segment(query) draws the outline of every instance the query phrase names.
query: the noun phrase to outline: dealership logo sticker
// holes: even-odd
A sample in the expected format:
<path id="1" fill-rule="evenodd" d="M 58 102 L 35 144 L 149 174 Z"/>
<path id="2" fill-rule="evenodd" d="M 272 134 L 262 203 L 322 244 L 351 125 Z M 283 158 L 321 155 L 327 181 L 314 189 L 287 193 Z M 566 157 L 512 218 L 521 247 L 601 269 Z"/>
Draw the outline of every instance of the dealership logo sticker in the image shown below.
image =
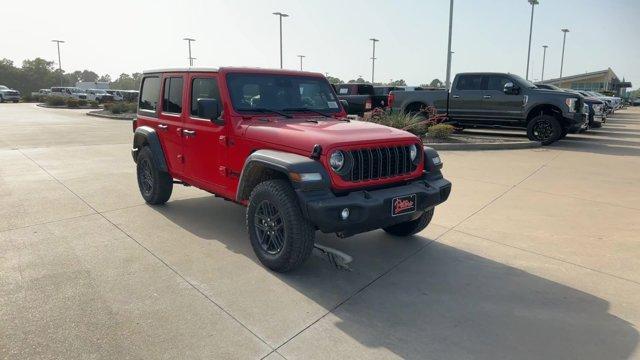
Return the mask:
<path id="1" fill-rule="evenodd" d="M 409 195 L 395 198 L 392 201 L 392 214 L 393 216 L 405 214 L 410 213 L 416 210 L 416 194 Z"/>

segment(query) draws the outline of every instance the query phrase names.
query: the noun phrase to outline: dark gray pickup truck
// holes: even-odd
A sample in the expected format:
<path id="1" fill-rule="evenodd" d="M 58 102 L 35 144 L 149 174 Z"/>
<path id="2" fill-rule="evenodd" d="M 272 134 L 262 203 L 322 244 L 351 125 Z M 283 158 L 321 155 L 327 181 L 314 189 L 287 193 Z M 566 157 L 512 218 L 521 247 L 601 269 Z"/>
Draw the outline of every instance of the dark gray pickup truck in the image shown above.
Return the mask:
<path id="1" fill-rule="evenodd" d="M 581 95 L 559 91 L 540 89 L 530 82 L 516 75 L 501 73 L 463 73 L 456 75 L 450 92 L 445 89 L 426 90 L 407 92 L 391 92 L 388 101 L 390 108 L 394 111 L 413 113 L 426 106 L 435 106 L 439 113 L 448 115 L 449 122 L 461 127 L 480 127 L 525 129 L 530 140 L 539 141 L 546 145 L 561 139 L 568 133 L 579 132 L 587 128 L 587 119 L 583 110 L 584 100 Z"/>

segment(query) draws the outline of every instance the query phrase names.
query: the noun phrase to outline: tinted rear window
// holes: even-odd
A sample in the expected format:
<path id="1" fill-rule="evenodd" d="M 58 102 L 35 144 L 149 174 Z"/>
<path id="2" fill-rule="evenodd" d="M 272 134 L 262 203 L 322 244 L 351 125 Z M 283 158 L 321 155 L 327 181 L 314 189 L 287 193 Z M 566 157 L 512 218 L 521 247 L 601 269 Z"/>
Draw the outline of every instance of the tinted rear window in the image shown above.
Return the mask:
<path id="1" fill-rule="evenodd" d="M 456 90 L 481 90 L 482 75 L 461 75 L 456 86 Z"/>
<path id="2" fill-rule="evenodd" d="M 163 112 L 174 113 L 178 114 L 182 112 L 182 95 L 183 81 L 182 77 L 171 77 L 165 79 L 163 98 Z"/>
<path id="3" fill-rule="evenodd" d="M 160 81 L 159 77 L 155 76 L 156 77 L 145 77 L 143 80 L 141 93 L 139 101 L 139 108 L 143 110 L 155 111 L 157 108 L 160 92 Z"/>

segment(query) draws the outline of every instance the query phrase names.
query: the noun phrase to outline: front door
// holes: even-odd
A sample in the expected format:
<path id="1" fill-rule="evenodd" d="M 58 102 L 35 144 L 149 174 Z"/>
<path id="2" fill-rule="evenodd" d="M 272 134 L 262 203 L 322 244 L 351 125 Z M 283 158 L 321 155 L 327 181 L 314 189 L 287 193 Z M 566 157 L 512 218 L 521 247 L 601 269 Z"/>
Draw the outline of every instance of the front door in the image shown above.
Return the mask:
<path id="1" fill-rule="evenodd" d="M 213 192 L 223 192 L 228 185 L 227 180 L 226 156 L 227 138 L 226 128 L 224 124 L 215 123 L 210 119 L 205 118 L 198 104 L 198 99 L 216 99 L 222 109 L 222 103 L 218 86 L 217 74 L 190 74 L 189 80 L 188 91 L 185 97 L 185 102 L 188 106 L 183 132 L 185 159 L 185 173 L 202 187 Z"/>
<path id="2" fill-rule="evenodd" d="M 497 122 L 503 122 L 506 126 L 510 123 L 518 121 L 523 115 L 523 95 L 517 94 L 504 94 L 504 85 L 510 82 L 517 84 L 513 79 L 505 75 L 496 74 L 494 75 L 486 75 L 483 79 L 483 103 L 482 107 L 485 109 L 487 120 L 493 123 Z"/>

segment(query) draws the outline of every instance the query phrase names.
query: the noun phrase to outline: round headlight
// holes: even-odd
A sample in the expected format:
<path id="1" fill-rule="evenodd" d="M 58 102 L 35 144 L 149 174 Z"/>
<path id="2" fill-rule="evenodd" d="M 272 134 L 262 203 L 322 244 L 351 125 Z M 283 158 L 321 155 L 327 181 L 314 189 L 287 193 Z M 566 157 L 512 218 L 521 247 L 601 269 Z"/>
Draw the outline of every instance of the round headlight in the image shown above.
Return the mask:
<path id="1" fill-rule="evenodd" d="M 341 170 L 344 165 L 345 159 L 345 157 L 342 151 L 338 150 L 336 151 L 335 151 L 331 154 L 329 159 L 329 163 L 332 169 L 337 172 Z"/>
<path id="2" fill-rule="evenodd" d="M 416 159 L 418 154 L 418 150 L 416 145 L 414 144 L 412 145 L 411 145 L 409 149 L 410 151 L 410 157 L 412 162 L 414 162 Z"/>

